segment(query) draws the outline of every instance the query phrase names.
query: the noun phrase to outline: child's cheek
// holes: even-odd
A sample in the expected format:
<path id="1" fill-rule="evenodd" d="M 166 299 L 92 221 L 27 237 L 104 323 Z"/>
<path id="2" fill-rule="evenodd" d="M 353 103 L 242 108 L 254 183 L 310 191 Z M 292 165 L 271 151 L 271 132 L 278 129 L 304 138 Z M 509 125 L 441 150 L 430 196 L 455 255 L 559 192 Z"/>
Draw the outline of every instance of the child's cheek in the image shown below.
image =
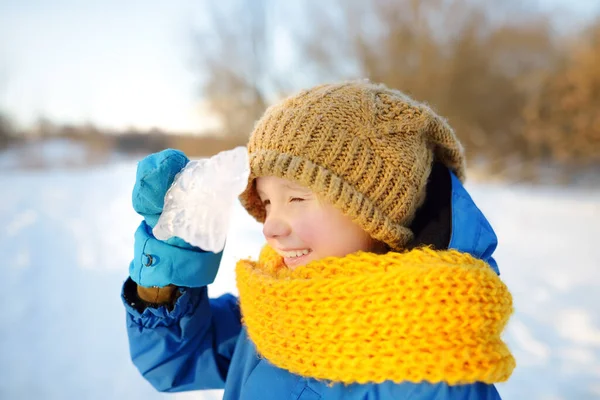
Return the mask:
<path id="1" fill-rule="evenodd" d="M 307 211 L 298 215 L 295 222 L 294 232 L 299 239 L 306 245 L 316 251 L 320 242 L 322 244 L 327 234 L 327 230 L 323 223 L 324 221 L 324 217 L 321 213 L 308 210 Z"/>

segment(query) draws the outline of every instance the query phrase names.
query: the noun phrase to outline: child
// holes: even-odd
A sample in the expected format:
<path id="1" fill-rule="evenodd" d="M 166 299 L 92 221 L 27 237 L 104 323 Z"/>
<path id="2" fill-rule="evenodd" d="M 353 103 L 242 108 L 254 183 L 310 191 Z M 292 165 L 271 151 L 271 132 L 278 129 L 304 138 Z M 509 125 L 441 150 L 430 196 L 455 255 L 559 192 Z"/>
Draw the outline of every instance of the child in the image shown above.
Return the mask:
<path id="1" fill-rule="evenodd" d="M 497 243 L 492 229 L 463 187 L 464 161 L 462 148 L 448 124 L 426 106 L 383 86 L 362 81 L 319 86 L 302 92 L 269 108 L 253 130 L 248 146 L 251 169 L 249 184 L 239 199 L 248 212 L 262 223 L 266 244 L 257 261 L 241 260 L 236 267 L 239 300 L 230 295 L 209 300 L 206 287 L 215 277 L 221 255 L 202 251 L 175 237 L 164 243 L 154 238 L 151 230 L 161 212 L 165 193 L 177 172 L 189 161 L 182 153 L 169 150 L 150 156 L 140 163 L 133 199 L 135 209 L 146 218 L 136 233 L 135 255 L 123 293 L 132 360 L 146 379 L 158 390 L 167 392 L 224 388 L 224 399 L 500 399 L 493 383 L 507 380 L 516 364 L 500 336 L 512 310 L 511 296 L 499 278 L 492 254 Z"/>

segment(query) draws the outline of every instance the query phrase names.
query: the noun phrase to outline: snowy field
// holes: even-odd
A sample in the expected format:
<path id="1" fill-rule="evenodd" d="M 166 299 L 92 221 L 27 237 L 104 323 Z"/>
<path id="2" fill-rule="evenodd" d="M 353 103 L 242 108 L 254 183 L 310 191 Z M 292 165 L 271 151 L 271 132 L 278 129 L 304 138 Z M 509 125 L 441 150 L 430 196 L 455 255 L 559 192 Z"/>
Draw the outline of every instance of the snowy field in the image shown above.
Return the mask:
<path id="1" fill-rule="evenodd" d="M 220 398 L 219 392 L 164 395 L 157 393 L 138 375 L 129 358 L 124 321 L 125 315 L 119 296 L 132 254 L 133 233 L 140 219 L 131 209 L 130 196 L 135 174 L 135 163 L 124 163 L 89 170 L 24 172 L 0 170 L 0 241 L 2 289 L 0 293 L 0 399 L 194 399 Z M 504 279 L 514 294 L 516 312 L 504 336 L 517 359 L 518 366 L 509 382 L 497 386 L 504 399 L 600 399 L 600 188 L 571 190 L 552 188 L 533 189 L 528 187 L 497 184 L 469 184 L 468 188 L 497 231 L 500 243 L 496 256 Z M 259 226 L 238 206 L 235 211 L 228 244 L 219 275 L 210 292 L 213 296 L 235 290 L 233 267 L 237 258 L 257 255 L 262 239 Z"/>

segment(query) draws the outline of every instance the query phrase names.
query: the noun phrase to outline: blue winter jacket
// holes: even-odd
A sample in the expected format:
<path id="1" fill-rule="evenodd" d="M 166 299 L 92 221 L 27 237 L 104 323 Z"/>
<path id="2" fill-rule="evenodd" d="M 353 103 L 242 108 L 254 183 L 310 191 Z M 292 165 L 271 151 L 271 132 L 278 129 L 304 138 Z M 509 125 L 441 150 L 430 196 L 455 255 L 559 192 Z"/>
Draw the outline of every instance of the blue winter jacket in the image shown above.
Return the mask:
<path id="1" fill-rule="evenodd" d="M 208 299 L 206 287 L 183 290 L 171 312 L 164 307 L 156 308 L 147 307 L 141 314 L 123 299 L 127 312 L 127 326 L 132 360 L 141 373 L 158 391 L 167 392 L 207 389 L 224 389 L 224 399 L 280 400 L 285 399 L 318 400 L 357 399 L 382 400 L 389 399 L 404 400 L 491 400 L 500 398 L 494 386 L 481 383 L 457 386 L 450 386 L 444 383 L 395 383 L 387 381 L 380 384 L 350 385 L 336 384 L 332 386 L 327 383 L 295 375 L 285 370 L 278 368 L 259 356 L 241 323 L 240 308 L 236 297 L 227 295 L 214 299 Z M 487 220 L 476 206 L 458 179 L 452 174 L 452 229 L 450 247 L 473 255 L 488 262 L 497 273 L 497 266 L 492 256 L 497 243 L 495 235 Z M 207 255 L 206 260 L 214 262 L 215 258 Z"/>

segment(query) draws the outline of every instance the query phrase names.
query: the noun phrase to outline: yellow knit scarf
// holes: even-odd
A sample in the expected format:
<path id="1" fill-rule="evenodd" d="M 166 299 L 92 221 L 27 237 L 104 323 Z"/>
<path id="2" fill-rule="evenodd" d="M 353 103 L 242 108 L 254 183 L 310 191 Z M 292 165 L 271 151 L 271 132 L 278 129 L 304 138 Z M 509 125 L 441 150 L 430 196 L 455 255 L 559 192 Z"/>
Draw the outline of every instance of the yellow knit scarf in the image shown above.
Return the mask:
<path id="1" fill-rule="evenodd" d="M 388 380 L 396 382 L 446 382 L 451 385 L 478 382 L 493 383 L 507 380 L 515 366 L 515 361 L 500 335 L 512 311 L 512 298 L 507 288 L 487 264 L 465 253 L 424 249 L 382 255 L 360 252 L 340 258 L 332 257 L 310 263 L 293 270 L 286 268 L 281 257 L 267 245 L 262 251 L 258 262 L 247 260 L 239 261 L 236 268 L 242 315 L 249 335 L 260 354 L 275 365 L 298 375 L 337 382 L 352 383 L 382 382 Z"/>

